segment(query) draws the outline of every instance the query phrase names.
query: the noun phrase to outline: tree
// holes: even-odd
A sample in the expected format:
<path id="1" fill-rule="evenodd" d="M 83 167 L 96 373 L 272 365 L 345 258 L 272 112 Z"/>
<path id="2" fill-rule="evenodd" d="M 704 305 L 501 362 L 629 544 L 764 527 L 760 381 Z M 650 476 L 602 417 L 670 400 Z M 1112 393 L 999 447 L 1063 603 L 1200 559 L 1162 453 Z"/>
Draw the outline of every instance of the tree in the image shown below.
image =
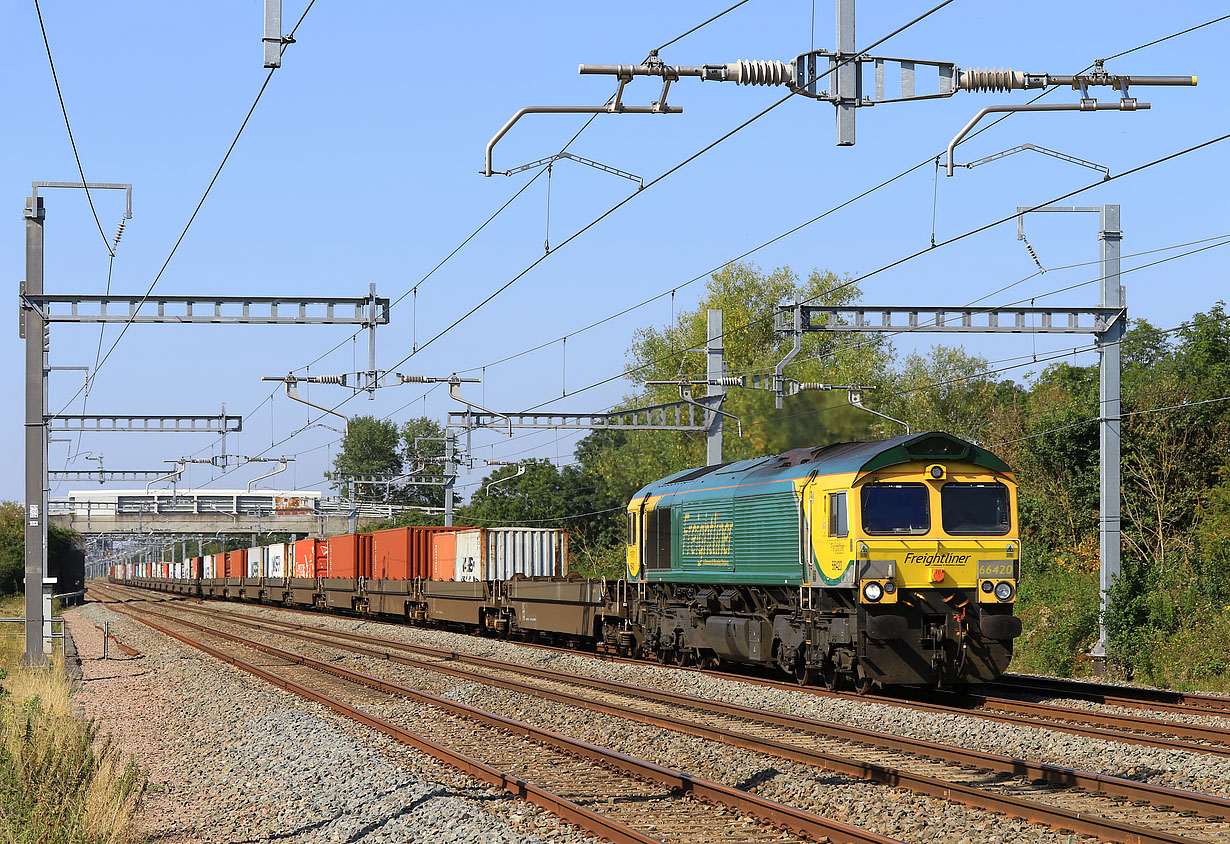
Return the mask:
<path id="1" fill-rule="evenodd" d="M 629 354 L 628 375 L 638 382 L 677 379 L 681 374 L 699 376 L 705 372 L 704 348 L 707 335 L 707 311 L 714 307 L 723 310 L 725 359 L 729 374 L 769 374 L 792 348 L 792 339 L 774 332 L 773 308 L 781 303 L 799 301 L 815 304 L 843 306 L 859 300 L 860 288 L 830 272 L 812 271 L 804 281 L 787 266 L 766 273 L 750 263 L 732 263 L 710 277 L 705 296 L 695 309 L 683 311 L 665 328 L 646 327 L 635 332 Z M 732 460 L 867 436 L 873 418 L 848 407 L 844 394 L 804 393 L 789 399 L 785 410 L 777 410 L 771 393 L 748 389 L 731 389 L 723 409 L 741 418 L 744 437 L 735 436 L 736 424 L 725 421 L 724 459 Z M 665 474 L 704 463 L 705 435 L 701 433 L 627 432 L 615 437 L 602 432 L 587 439 L 593 448 L 588 467 L 602 476 L 612 490 L 632 491 Z M 789 376 L 801 381 L 848 384 L 875 383 L 892 359 L 888 344 L 881 339 L 838 334 L 807 333 L 789 368 Z M 677 389 L 671 386 L 648 386 L 624 401 L 625 408 L 679 400 Z M 706 390 L 697 387 L 693 397 L 702 397 Z"/>
<path id="2" fill-rule="evenodd" d="M 351 419 L 340 450 L 333 462 L 334 470 L 339 473 L 350 474 L 394 474 L 401 472 L 402 456 L 399 450 L 400 437 L 396 423 L 367 416 L 358 416 Z M 384 496 L 385 487 L 371 484 L 356 484 L 355 489 L 356 497 Z M 333 486 L 341 491 L 343 495 L 349 494 L 346 481 L 334 481 Z"/>
<path id="3" fill-rule="evenodd" d="M 18 502 L 0 501 L 0 596 L 24 592 L 25 508 Z M 59 572 L 68 561 L 68 556 L 79 542 L 80 536 L 74 531 L 63 529 L 53 525 L 48 527 L 48 567 L 51 572 Z"/>
<path id="4" fill-rule="evenodd" d="M 401 431 L 403 461 L 407 472 L 414 475 L 444 479 L 446 468 L 442 461 L 446 451 L 443 439 L 446 433 L 444 428 L 436 421 L 427 417 L 417 417 L 404 422 Z M 425 507 L 443 507 L 445 495 L 443 485 L 417 485 L 405 484 L 394 490 L 394 498 L 398 501 Z"/>
<path id="5" fill-rule="evenodd" d="M 912 431 L 942 430 L 972 441 L 985 442 L 993 409 L 1001 400 L 997 383 L 988 375 L 989 365 L 985 358 L 967 353 L 964 349 L 934 345 L 926 356 L 911 353 L 882 390 L 884 412 L 909 424 Z M 901 426 L 885 421 L 879 425 L 889 437 L 905 433 Z M 874 404 L 878 397 L 876 392 L 864 397 Z"/>

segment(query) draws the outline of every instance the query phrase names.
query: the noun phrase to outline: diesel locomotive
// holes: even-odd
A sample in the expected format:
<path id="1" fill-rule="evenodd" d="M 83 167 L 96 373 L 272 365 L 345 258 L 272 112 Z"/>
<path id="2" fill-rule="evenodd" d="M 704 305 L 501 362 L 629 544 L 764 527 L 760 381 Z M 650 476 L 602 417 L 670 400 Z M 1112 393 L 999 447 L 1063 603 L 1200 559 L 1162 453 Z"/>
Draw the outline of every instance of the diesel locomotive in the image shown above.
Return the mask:
<path id="1" fill-rule="evenodd" d="M 665 661 L 708 663 L 717 660 L 776 666 L 804 683 L 849 684 L 859 689 L 896 684 L 944 685 L 992 680 L 1006 671 L 1021 623 L 1013 614 L 1020 568 L 1015 482 L 1010 467 L 986 449 L 944 433 L 932 432 L 872 442 L 844 443 L 680 472 L 642 488 L 628 506 L 628 576 L 639 598 L 635 623 L 641 649 Z"/>
<path id="2" fill-rule="evenodd" d="M 686 665 L 746 664 L 781 670 L 804 684 L 868 689 L 903 684 L 942 686 L 993 680 L 1006 671 L 1021 624 L 1013 613 L 1020 571 L 1016 484 L 1011 469 L 991 452 L 945 433 L 931 432 L 872 442 L 844 443 L 683 471 L 649 484 L 634 495 L 627 508 L 627 565 L 625 578 L 586 580 L 566 573 L 566 559 L 550 575 L 512 567 L 478 566 L 491 576 L 471 579 L 427 562 L 428 549 L 447 537 L 439 528 L 413 528 L 400 566 L 387 566 L 383 553 L 365 556 L 361 549 L 383 544 L 382 534 L 335 537 L 329 543 L 353 539 L 358 564 L 340 572 L 270 569 L 244 576 L 194 565 L 183 579 L 117 577 L 134 585 L 208 598 L 237 599 L 400 618 L 408 623 L 447 627 L 502 637 L 561 643 Z"/>

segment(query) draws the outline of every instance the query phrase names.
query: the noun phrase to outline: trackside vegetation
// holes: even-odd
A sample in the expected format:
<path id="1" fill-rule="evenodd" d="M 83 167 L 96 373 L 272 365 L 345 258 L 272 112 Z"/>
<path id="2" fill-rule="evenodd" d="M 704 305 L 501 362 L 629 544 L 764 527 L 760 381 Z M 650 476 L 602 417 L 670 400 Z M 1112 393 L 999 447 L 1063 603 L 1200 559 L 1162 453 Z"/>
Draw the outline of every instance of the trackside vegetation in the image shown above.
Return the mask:
<path id="1" fill-rule="evenodd" d="M 57 653 L 48 669 L 32 669 L 19 666 L 22 640 L 18 635 L 6 636 L 0 658 L 0 840 L 9 844 L 134 844 L 144 839 L 133 826 L 145 782 L 138 765 L 126 759 L 93 722 L 85 721 L 76 714 L 61 654 Z M 0 601 L 0 615 L 20 615 L 22 599 L 14 597 Z"/>

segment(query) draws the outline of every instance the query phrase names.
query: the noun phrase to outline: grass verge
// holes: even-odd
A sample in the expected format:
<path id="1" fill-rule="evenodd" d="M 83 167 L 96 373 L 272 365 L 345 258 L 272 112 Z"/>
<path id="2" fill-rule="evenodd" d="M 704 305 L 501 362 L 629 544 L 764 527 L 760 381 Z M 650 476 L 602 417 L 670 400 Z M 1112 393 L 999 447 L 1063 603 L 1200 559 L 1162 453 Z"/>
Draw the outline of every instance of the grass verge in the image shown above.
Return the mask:
<path id="1" fill-rule="evenodd" d="M 31 669 L 19 665 L 22 639 L 18 636 L 5 636 L 0 666 L 0 844 L 133 844 L 142 840 L 135 828 L 136 811 L 145 786 L 144 775 L 135 763 L 125 758 L 109 737 L 102 736 L 96 723 L 83 720 L 74 711 L 70 684 L 65 675 L 62 654 L 55 654 L 48 669 Z M 9 598 L 0 603 L 0 614 L 21 615 L 20 610 L 14 611 Z"/>

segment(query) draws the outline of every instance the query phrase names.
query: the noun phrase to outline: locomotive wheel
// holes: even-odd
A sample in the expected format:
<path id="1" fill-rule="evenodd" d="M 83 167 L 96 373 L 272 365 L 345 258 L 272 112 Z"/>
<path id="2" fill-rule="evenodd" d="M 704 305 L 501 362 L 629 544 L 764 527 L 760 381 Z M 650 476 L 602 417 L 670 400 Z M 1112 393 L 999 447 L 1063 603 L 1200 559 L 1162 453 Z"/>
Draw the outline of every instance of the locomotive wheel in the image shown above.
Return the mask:
<path id="1" fill-rule="evenodd" d="M 815 679 L 815 673 L 812 667 L 800 660 L 796 662 L 794 669 L 794 677 L 799 686 L 808 686 L 813 684 Z"/>
<path id="2" fill-rule="evenodd" d="M 826 659 L 823 667 L 821 670 L 821 680 L 824 687 L 829 691 L 836 691 L 839 685 L 838 676 L 835 664 L 830 660 Z"/>

